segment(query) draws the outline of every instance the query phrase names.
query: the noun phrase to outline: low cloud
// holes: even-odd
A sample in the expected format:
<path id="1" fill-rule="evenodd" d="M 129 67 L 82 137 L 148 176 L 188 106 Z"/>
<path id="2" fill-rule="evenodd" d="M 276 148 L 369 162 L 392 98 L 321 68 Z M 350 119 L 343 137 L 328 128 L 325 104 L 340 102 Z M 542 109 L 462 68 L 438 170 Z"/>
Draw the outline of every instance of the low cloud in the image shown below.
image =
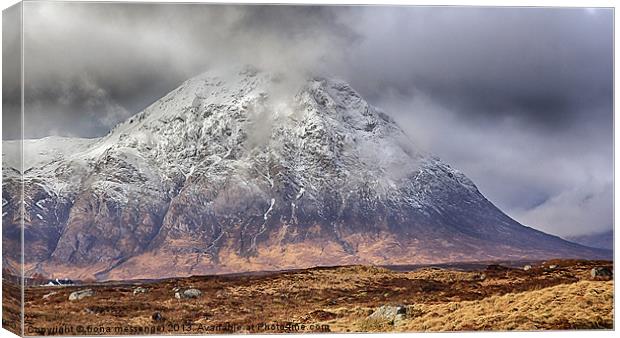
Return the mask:
<path id="1" fill-rule="evenodd" d="M 264 70 L 287 73 L 290 82 L 296 74 L 300 77 L 324 71 L 325 66 L 339 64 L 340 53 L 325 53 L 346 45 L 351 32 L 338 25 L 336 13 L 322 7 L 310 7 L 298 8 L 283 6 L 270 7 L 252 6 L 144 4 L 48 3 L 25 3 L 25 62 L 27 70 L 25 76 L 26 110 L 33 120 L 45 120 L 50 106 L 57 106 L 65 115 L 77 120 L 91 118 L 81 103 L 101 99 L 100 92 L 81 87 L 86 77 L 91 85 L 105 92 L 106 105 L 97 111 L 102 121 L 121 121 L 136 113 L 187 79 L 210 69 L 233 65 L 251 64 Z M 78 129 L 62 122 L 72 132 L 86 137 L 105 134 L 109 126 L 107 122 L 99 124 L 100 129 Z M 27 126 L 26 136 L 34 138 L 48 135 L 48 129 L 63 130 L 48 124 Z M 58 100 L 58 95 L 73 96 L 73 106 Z M 59 92 L 58 84 L 70 83 L 72 92 Z M 4 138 L 16 136 L 10 133 Z"/>
<path id="2" fill-rule="evenodd" d="M 605 232 L 613 227 L 613 183 L 592 181 L 588 183 L 566 188 L 540 205 L 527 210 L 514 210 L 514 216 L 525 224 L 534 224 L 541 230 L 552 233 L 560 233 L 565 236 L 580 235 Z"/>
<path id="3" fill-rule="evenodd" d="M 482 193 L 505 212 L 522 223 L 547 232 L 564 235 L 578 235 L 609 230 L 613 227 L 613 145 L 610 135 L 594 122 L 585 122 L 559 133 L 544 133 L 521 120 L 509 117 L 496 121 L 480 122 L 476 120 L 465 120 L 459 113 L 437 103 L 423 93 L 406 96 L 388 92 L 378 103 L 393 113 L 397 121 L 412 139 L 426 149 L 431 149 L 445 161 L 462 171 L 474 181 Z"/>

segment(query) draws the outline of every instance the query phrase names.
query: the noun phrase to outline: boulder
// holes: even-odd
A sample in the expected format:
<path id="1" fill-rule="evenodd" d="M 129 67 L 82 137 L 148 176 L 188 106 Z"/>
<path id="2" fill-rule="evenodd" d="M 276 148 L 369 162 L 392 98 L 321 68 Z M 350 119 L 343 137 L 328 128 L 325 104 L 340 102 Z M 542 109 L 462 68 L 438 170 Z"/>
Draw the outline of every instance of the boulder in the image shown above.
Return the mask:
<path id="1" fill-rule="evenodd" d="M 133 295 L 138 295 L 136 294 L 145 293 L 149 291 L 145 288 L 141 287 L 136 287 L 133 291 Z"/>
<path id="2" fill-rule="evenodd" d="M 47 299 L 52 296 L 57 294 L 59 292 L 51 292 L 47 294 L 46 293 L 43 297 L 42 295 L 42 299 Z"/>
<path id="3" fill-rule="evenodd" d="M 530 265 L 525 265 L 523 268 L 524 271 L 528 271 L 532 269 L 532 266 Z"/>
<path id="4" fill-rule="evenodd" d="M 613 273 L 612 273 L 611 269 L 610 269 L 606 267 L 596 267 L 591 270 L 591 276 L 592 278 L 603 277 L 612 277 Z"/>
<path id="5" fill-rule="evenodd" d="M 69 295 L 69 300 L 71 301 L 80 300 L 86 297 L 89 297 L 94 295 L 94 291 L 91 289 L 83 289 L 85 290 L 80 290 L 73 292 Z"/>
<path id="6" fill-rule="evenodd" d="M 200 290 L 192 288 L 186 290 L 184 290 L 183 293 L 184 298 L 196 298 L 200 296 L 201 296 L 202 292 Z"/>
<path id="7" fill-rule="evenodd" d="M 164 321 L 164 319 L 163 314 L 162 316 L 160 312 L 154 312 L 151 317 L 152 320 L 157 322 Z"/>
<path id="8" fill-rule="evenodd" d="M 196 298 L 200 297 L 202 293 L 200 290 L 194 288 L 184 289 L 179 289 L 179 290 L 175 292 L 175 298 L 180 299 L 187 299 Z"/>
<path id="9" fill-rule="evenodd" d="M 393 324 L 397 321 L 402 319 L 406 316 L 407 312 L 406 306 L 402 305 L 383 305 L 375 310 L 373 313 L 368 316 L 368 319 L 383 320 L 387 321 L 391 324 Z"/>

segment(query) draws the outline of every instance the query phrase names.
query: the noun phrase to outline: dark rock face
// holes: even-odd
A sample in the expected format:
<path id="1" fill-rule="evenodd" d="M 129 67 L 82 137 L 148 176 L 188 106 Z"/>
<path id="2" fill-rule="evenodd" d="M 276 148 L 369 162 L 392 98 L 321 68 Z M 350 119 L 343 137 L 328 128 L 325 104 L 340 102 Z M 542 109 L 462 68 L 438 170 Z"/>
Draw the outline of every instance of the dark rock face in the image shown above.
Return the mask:
<path id="1" fill-rule="evenodd" d="M 23 194 L 25 199 L 23 218 L 19 208 L 19 201 L 22 194 L 21 179 L 17 176 L 4 177 L 3 186 L 3 201 L 6 202 L 3 208 L 3 235 L 5 239 L 4 244 L 8 244 L 4 249 L 3 255 L 12 259 L 19 260 L 21 229 L 21 224 L 25 225 L 23 236 L 25 242 L 24 249 L 24 257 L 27 263 L 41 261 L 49 258 L 55 248 L 63 228 L 67 221 L 72 204 L 70 200 L 66 198 L 52 195 L 43 188 L 41 180 L 34 179 L 24 182 Z"/>
<path id="2" fill-rule="evenodd" d="M 166 210 L 168 200 L 166 194 L 157 187 L 150 185 L 147 179 L 136 166 L 149 164 L 143 161 L 131 164 L 127 161 L 123 153 L 108 151 L 94 164 L 94 169 L 76 197 L 74 205 L 65 230 L 52 257 L 60 261 L 74 263 L 90 263 L 104 260 L 113 261 L 121 259 L 145 249 L 158 230 Z"/>
<path id="3" fill-rule="evenodd" d="M 21 229 L 22 219 L 19 207 L 22 194 L 21 186 L 21 182 L 18 171 L 11 168 L 3 167 L 2 206 L 2 230 L 3 246 L 2 250 L 3 262 L 3 268 L 16 271 L 11 271 L 14 275 L 19 275 L 19 272 L 13 268 L 13 265 L 21 261 Z"/>
<path id="4" fill-rule="evenodd" d="M 283 98 L 270 92 L 280 79 L 269 74 L 245 70 L 231 76 L 207 74 L 190 80 L 145 110 L 112 130 L 105 138 L 89 140 L 58 139 L 60 152 L 25 171 L 25 238 L 29 244 L 25 260 L 36 264 L 35 272 L 63 271 L 66 275 L 126 278 L 212 273 L 358 263 L 375 264 L 398 264 L 460 260 L 559 257 L 606 257 L 610 252 L 588 248 L 525 227 L 508 217 L 487 200 L 464 174 L 417 148 L 392 119 L 368 103 L 342 81 L 311 79 L 299 90 Z M 3 199 L 5 207 L 3 234 L 14 244 L 19 237 L 20 172 L 5 180 Z"/>

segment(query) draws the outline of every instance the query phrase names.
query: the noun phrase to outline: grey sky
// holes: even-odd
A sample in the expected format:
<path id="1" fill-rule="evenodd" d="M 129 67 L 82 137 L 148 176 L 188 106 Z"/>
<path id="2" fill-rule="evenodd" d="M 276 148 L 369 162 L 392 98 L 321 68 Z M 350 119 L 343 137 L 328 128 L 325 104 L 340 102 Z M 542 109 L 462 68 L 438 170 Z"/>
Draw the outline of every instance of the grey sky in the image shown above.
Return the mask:
<path id="1" fill-rule="evenodd" d="M 265 69 L 298 73 L 315 73 L 344 78 L 372 103 L 394 116 L 413 139 L 471 177 L 487 197 L 520 222 L 553 233 L 567 236 L 612 228 L 613 161 L 612 91 L 613 11 L 608 9 L 532 8 L 384 7 L 318 7 L 191 5 L 25 3 L 25 44 L 26 136 L 34 138 L 50 135 L 97 137 L 176 87 L 180 82 L 207 69 L 231 63 L 250 63 Z M 5 138 L 17 137 L 5 129 Z"/>

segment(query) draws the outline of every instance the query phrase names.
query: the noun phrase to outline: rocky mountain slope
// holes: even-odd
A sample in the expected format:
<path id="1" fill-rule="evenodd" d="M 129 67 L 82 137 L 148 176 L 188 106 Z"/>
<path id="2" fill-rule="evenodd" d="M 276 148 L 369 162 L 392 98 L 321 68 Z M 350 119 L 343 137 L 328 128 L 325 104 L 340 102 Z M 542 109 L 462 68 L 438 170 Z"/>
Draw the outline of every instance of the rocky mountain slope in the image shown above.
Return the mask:
<path id="1" fill-rule="evenodd" d="M 402 264 L 450 261 L 555 257 L 607 257 L 609 252 L 580 246 L 518 224 L 488 201 L 465 175 L 415 146 L 388 114 L 370 105 L 345 82 L 320 77 L 301 81 L 247 67 L 234 71 L 209 72 L 189 80 L 141 112 L 114 128 L 107 136 L 97 139 L 50 138 L 24 141 L 24 219 L 26 273 L 78 278 L 123 278 L 156 277 L 349 264 Z M 19 161 L 11 160 L 18 143 L 3 142 L 3 235 L 15 244 L 20 222 L 19 204 L 20 188 Z M 4 247 L 13 251 L 16 245 Z"/>

